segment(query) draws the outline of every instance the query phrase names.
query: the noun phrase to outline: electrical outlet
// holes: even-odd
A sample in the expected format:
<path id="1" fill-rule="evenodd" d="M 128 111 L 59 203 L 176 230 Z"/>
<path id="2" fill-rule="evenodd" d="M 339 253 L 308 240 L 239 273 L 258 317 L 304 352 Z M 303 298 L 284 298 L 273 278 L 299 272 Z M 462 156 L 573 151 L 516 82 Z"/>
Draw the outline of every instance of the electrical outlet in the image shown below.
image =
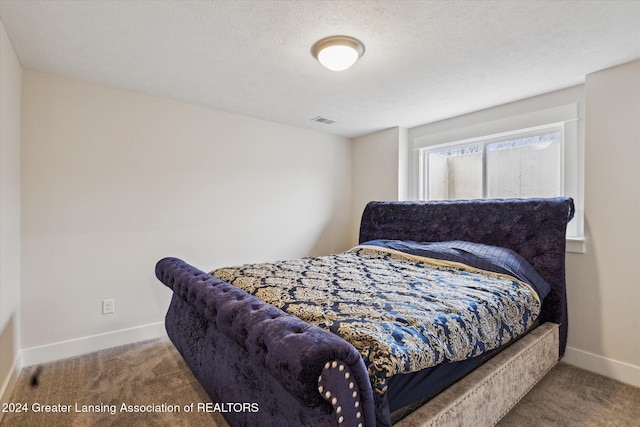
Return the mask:
<path id="1" fill-rule="evenodd" d="M 102 314 L 109 314 L 114 313 L 114 299 L 106 299 L 102 301 Z"/>

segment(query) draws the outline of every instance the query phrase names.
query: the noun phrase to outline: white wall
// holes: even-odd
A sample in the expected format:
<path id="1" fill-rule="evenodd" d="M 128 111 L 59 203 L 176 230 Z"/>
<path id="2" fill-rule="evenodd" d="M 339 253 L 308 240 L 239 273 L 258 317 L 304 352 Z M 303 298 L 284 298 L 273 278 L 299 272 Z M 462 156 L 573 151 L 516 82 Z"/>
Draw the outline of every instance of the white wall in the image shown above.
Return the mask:
<path id="1" fill-rule="evenodd" d="M 20 305 L 20 131 L 21 109 L 21 67 L 4 27 L 0 20 L 0 400 L 4 401 L 3 396 L 9 393 L 19 367 L 20 333 L 20 321 L 19 317 Z"/>
<path id="2" fill-rule="evenodd" d="M 353 195 L 352 204 L 352 244 L 356 245 L 358 240 L 360 221 L 364 208 L 369 201 L 402 200 L 406 198 L 406 173 L 408 152 L 407 147 L 407 129 L 395 127 L 356 138 L 352 142 L 352 191 Z"/>
<path id="3" fill-rule="evenodd" d="M 640 386 L 640 280 L 637 274 L 637 267 L 640 261 L 637 247 L 640 239 L 640 60 L 631 63 L 594 73 L 586 77 L 585 223 L 587 238 L 586 254 L 569 254 L 567 258 L 569 289 L 569 347 L 566 360 L 595 371 Z"/>
<path id="4" fill-rule="evenodd" d="M 348 139 L 45 74 L 23 70 L 22 204 L 22 340 L 26 364 L 131 341 L 160 332 L 171 292 L 154 278 L 154 264 L 164 256 L 177 256 L 205 270 L 224 265 L 323 254 L 349 248 L 351 189 L 351 145 Z M 115 298 L 115 314 L 101 315 L 101 299 Z"/>

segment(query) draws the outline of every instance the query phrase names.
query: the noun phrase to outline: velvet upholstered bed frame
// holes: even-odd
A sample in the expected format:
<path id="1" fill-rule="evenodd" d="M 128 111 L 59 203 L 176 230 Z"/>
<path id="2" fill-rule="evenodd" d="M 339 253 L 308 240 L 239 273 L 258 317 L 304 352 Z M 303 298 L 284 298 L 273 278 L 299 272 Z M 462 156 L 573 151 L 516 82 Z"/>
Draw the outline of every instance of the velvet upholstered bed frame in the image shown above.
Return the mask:
<path id="1" fill-rule="evenodd" d="M 357 350 L 341 338 L 325 330 L 308 324 L 176 258 L 165 258 L 156 265 L 156 276 L 175 292 L 165 319 L 168 335 L 212 400 L 224 404 L 218 408 L 232 426 L 375 426 L 374 399 L 366 368 Z M 494 425 L 564 354 L 567 331 L 567 308 L 565 286 L 565 226 L 575 213 L 571 198 L 427 202 L 370 202 L 364 210 L 360 231 L 360 242 L 376 239 L 392 239 L 422 241 L 464 240 L 509 248 L 523 256 L 553 288 L 545 300 L 540 317 L 540 326 L 399 422 L 401 426 L 446 425 Z"/>

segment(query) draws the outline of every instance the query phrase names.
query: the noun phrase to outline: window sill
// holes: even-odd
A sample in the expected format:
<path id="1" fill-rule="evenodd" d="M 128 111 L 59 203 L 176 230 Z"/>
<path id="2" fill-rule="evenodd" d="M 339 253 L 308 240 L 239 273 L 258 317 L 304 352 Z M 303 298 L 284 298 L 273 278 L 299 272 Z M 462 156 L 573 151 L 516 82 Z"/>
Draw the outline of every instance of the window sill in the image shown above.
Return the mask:
<path id="1" fill-rule="evenodd" d="M 586 239 L 584 238 L 566 238 L 566 252 L 577 253 L 585 253 L 586 243 Z"/>

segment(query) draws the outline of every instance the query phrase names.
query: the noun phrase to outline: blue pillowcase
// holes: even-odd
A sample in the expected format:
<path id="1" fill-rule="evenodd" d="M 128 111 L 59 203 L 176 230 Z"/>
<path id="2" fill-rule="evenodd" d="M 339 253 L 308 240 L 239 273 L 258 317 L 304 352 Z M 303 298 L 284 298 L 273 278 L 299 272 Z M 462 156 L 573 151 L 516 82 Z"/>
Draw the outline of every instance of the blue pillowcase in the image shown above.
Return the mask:
<path id="1" fill-rule="evenodd" d="M 483 270 L 510 275 L 532 286 L 538 295 L 541 301 L 550 293 L 551 287 L 529 263 L 521 256 L 512 250 L 505 248 L 464 241 L 422 242 L 394 240 L 371 240 L 361 244 L 388 248 L 414 255 L 462 263 Z"/>

